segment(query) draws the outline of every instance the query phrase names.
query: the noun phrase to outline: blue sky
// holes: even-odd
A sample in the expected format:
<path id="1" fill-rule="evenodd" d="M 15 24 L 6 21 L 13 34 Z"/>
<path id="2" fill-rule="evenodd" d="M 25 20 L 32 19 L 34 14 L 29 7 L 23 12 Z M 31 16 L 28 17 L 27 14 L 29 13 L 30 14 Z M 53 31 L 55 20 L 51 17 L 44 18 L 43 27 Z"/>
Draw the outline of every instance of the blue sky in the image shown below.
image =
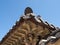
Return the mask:
<path id="1" fill-rule="evenodd" d="M 9 28 L 10 30 L 15 23 L 20 17 L 24 12 L 24 9 L 27 7 L 31 7 L 33 10 L 35 14 L 38 14 L 35 16 L 40 15 L 41 15 L 44 20 L 49 22 L 49 23 L 54 25 L 58 27 L 60 27 L 60 19 L 59 21 L 60 17 L 60 0 L 0 0 L 0 40 L 2 40 L 2 39 L 7 33 L 8 31 L 9 33 Z"/>

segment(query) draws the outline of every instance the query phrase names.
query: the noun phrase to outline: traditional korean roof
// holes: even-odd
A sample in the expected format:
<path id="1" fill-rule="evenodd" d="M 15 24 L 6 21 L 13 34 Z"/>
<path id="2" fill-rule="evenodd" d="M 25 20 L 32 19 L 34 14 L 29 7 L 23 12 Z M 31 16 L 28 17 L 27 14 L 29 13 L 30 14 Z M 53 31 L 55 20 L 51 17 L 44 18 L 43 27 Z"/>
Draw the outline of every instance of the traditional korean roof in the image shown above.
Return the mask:
<path id="1" fill-rule="evenodd" d="M 9 32 L 5 35 L 5 37 L 3 37 L 3 39 L 1 40 L 1 45 L 12 33 L 14 33 L 14 31 L 17 31 L 15 29 L 20 26 L 23 22 L 27 20 L 28 21 L 29 20 L 36 24 L 36 25 L 40 25 L 40 26 L 48 28 L 51 31 L 51 34 L 50 35 L 52 35 L 52 36 L 48 37 L 46 40 L 44 40 L 46 42 L 49 41 L 51 38 L 56 38 L 57 37 L 57 38 L 60 37 L 60 35 L 59 35 L 60 33 L 57 33 L 58 32 L 60 31 L 60 28 L 56 27 L 53 25 L 48 23 L 47 21 L 44 21 L 41 19 L 41 16 L 39 15 L 38 16 L 35 16 L 35 15 L 30 7 L 28 7 L 25 9 L 25 12 L 24 12 L 25 14 L 23 16 L 21 16 L 19 21 L 16 21 L 16 24 L 14 25 L 13 26 L 12 29 L 9 30 Z M 43 42 L 43 41 L 40 41 L 39 45 L 41 42 Z M 55 35 L 53 36 L 53 35 Z M 57 34 L 56 33 L 57 33 Z M 55 34 L 56 34 L 56 35 Z"/>

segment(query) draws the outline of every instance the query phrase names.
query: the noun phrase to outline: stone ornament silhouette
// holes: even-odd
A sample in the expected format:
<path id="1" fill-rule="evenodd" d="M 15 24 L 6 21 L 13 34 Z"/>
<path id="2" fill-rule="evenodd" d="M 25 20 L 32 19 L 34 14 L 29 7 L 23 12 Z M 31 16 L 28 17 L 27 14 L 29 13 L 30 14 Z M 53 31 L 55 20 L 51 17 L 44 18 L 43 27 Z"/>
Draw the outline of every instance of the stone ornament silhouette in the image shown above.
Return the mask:
<path id="1" fill-rule="evenodd" d="M 25 15 L 31 13 L 33 13 L 33 10 L 29 7 L 27 7 L 24 12 Z"/>

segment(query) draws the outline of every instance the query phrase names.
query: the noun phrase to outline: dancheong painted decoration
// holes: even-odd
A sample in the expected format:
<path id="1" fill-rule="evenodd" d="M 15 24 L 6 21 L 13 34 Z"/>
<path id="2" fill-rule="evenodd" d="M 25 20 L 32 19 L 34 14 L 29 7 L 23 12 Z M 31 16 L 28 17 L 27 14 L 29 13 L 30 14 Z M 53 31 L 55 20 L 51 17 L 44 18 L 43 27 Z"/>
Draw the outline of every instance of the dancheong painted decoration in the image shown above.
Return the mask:
<path id="1" fill-rule="evenodd" d="M 10 28 L 10 30 L 1 41 L 0 44 L 1 45 L 60 45 L 60 28 L 58 27 L 53 26 L 55 25 L 50 24 L 46 21 L 43 21 L 41 17 L 42 16 L 37 15 L 39 16 L 35 16 L 35 14 L 34 14 L 32 9 L 29 7 L 27 7 L 24 12 L 24 15 L 21 16 L 19 21 L 16 21 L 16 22 L 15 26 L 14 24 L 11 30 Z"/>

